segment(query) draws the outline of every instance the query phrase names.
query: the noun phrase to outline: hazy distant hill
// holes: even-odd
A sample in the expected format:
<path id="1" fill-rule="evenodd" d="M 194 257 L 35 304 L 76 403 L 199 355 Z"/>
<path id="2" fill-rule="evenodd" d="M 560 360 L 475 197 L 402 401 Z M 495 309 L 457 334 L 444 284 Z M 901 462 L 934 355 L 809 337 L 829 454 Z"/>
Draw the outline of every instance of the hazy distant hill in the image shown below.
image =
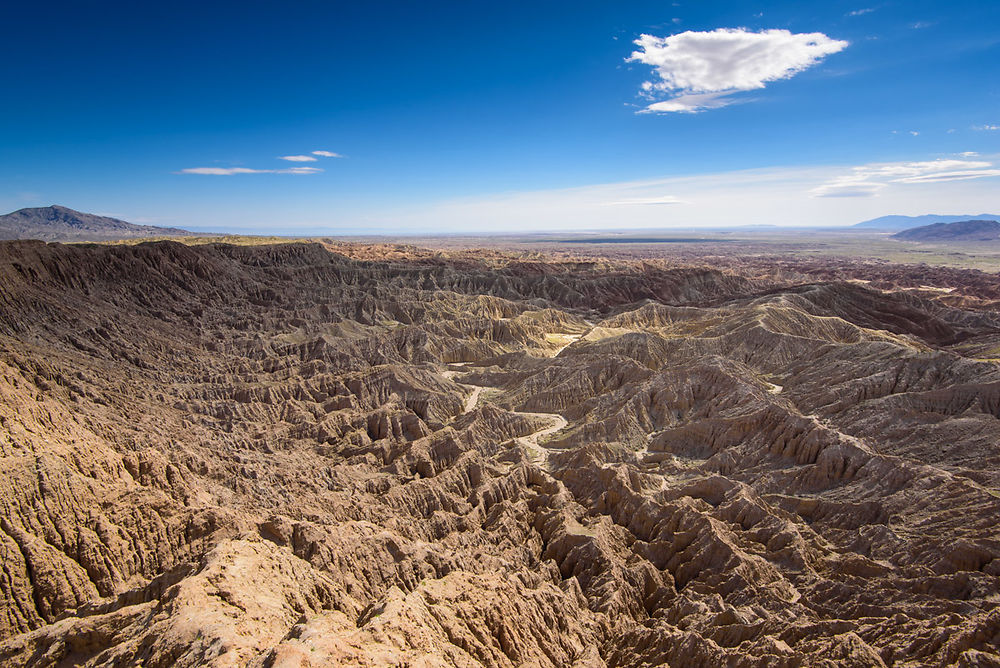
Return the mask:
<path id="1" fill-rule="evenodd" d="M 918 216 L 888 215 L 861 222 L 851 226 L 857 228 L 896 230 L 909 229 L 939 223 L 953 223 L 972 219 L 983 220 L 1000 220 L 1000 215 L 984 214 L 974 215 L 946 215 L 930 214 Z"/>
<path id="2" fill-rule="evenodd" d="M 1000 222 L 993 220 L 967 220 L 959 222 L 943 223 L 938 223 L 905 230 L 892 235 L 892 238 L 911 241 L 969 242 L 995 241 L 1000 240 Z"/>
<path id="3" fill-rule="evenodd" d="M 21 209 L 9 214 L 0 216 L 0 239 L 34 239 L 46 241 L 102 241 L 125 238 L 193 235 L 193 233 L 182 229 L 133 224 L 113 218 L 78 212 L 65 207 L 55 205 L 47 207 Z"/>

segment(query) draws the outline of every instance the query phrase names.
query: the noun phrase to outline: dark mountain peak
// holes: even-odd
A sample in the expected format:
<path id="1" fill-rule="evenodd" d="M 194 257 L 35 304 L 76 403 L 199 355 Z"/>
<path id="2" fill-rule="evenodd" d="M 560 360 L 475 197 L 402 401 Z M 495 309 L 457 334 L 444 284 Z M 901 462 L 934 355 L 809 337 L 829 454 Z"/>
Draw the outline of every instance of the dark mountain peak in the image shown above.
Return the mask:
<path id="1" fill-rule="evenodd" d="M 892 235 L 892 238 L 913 241 L 972 242 L 1000 240 L 1000 222 L 995 220 L 978 219 L 944 223 L 937 223 L 905 230 Z"/>
<path id="2" fill-rule="evenodd" d="M 36 239 L 46 241 L 103 241 L 126 238 L 191 235 L 192 233 L 182 229 L 133 224 L 116 218 L 85 213 L 59 205 L 54 204 L 46 207 L 25 208 L 0 217 L 0 239 Z"/>
<path id="3" fill-rule="evenodd" d="M 918 216 L 888 215 L 857 223 L 853 227 L 857 228 L 891 230 L 897 230 L 910 229 L 937 223 L 951 223 L 974 219 L 1000 220 L 1000 215 L 982 213 L 978 214 L 943 215 L 939 214 L 927 214 Z"/>
<path id="4" fill-rule="evenodd" d="M 31 217 L 43 217 L 49 219 L 66 219 L 73 218 L 82 220 L 91 219 L 119 220 L 114 218 L 81 212 L 61 205 L 54 204 L 46 207 L 35 207 L 23 208 L 0 218 L 5 218 L 8 216 Z"/>

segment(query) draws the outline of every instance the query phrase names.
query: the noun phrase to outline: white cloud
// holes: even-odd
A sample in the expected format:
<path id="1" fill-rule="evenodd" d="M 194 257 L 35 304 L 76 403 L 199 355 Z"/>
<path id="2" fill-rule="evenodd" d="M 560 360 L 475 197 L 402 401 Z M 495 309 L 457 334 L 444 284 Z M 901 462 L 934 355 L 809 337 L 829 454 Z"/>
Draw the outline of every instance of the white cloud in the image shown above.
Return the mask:
<path id="1" fill-rule="evenodd" d="M 918 175 L 896 179 L 895 182 L 900 183 L 931 183 L 973 179 L 996 176 L 1000 176 L 1000 169 L 978 169 L 976 170 L 961 170 Z"/>
<path id="2" fill-rule="evenodd" d="M 602 205 L 611 206 L 634 205 L 657 205 L 678 204 L 685 203 L 685 201 L 670 195 L 660 196 L 627 199 L 616 201 L 606 202 Z"/>
<path id="3" fill-rule="evenodd" d="M 294 167 L 292 168 L 275 170 L 271 170 L 270 173 L 281 174 L 313 174 L 323 172 L 323 169 L 314 167 Z"/>
<path id="4" fill-rule="evenodd" d="M 232 175 L 239 174 L 262 173 L 267 170 L 258 170 L 246 168 L 229 168 L 207 167 L 181 169 L 178 173 L 185 174 L 216 175 Z"/>
<path id="5" fill-rule="evenodd" d="M 236 167 L 232 168 L 206 167 L 196 167 L 183 169 L 176 173 L 183 174 L 210 175 L 220 175 L 225 176 L 243 174 L 311 174 L 322 172 L 322 169 L 313 167 L 294 167 L 283 169 L 256 169 Z"/>
<path id="6" fill-rule="evenodd" d="M 848 12 L 847 16 L 854 17 L 863 15 L 871 13 L 875 11 L 875 8 L 864 8 Z"/>
<path id="7" fill-rule="evenodd" d="M 979 131 L 995 131 L 1000 130 L 1000 125 L 995 125 L 987 124 L 985 125 L 975 126 L 971 129 Z"/>
<path id="8" fill-rule="evenodd" d="M 650 104 L 645 110 L 653 112 L 694 112 L 726 106 L 735 101 L 726 97 L 736 92 L 761 89 L 769 82 L 789 78 L 848 46 L 848 42 L 832 39 L 821 32 L 794 34 L 787 30 L 769 30 L 755 32 L 740 29 L 721 29 L 705 32 L 688 31 L 664 38 L 643 34 L 634 43 L 641 48 L 631 54 L 627 61 L 641 62 L 654 68 L 659 80 L 645 82 L 642 88 L 647 97 L 666 95 L 668 99 Z"/>
<path id="9" fill-rule="evenodd" d="M 720 108 L 732 104 L 737 101 L 729 98 L 727 93 L 702 93 L 681 95 L 663 101 L 652 103 L 637 113 L 660 113 L 664 112 L 695 113 L 711 109 Z"/>
<path id="10" fill-rule="evenodd" d="M 324 172 L 321 168 L 309 166 L 296 166 L 278 169 L 259 169 L 240 167 L 200 167 L 181 169 L 177 174 L 188 174 L 222 176 L 227 176 L 245 174 L 283 174 L 304 175 Z M 311 155 L 301 154 L 279 156 L 278 159 L 295 163 L 304 163 L 315 162 L 319 159 L 313 156 L 330 157 L 343 157 L 339 154 L 323 150 L 316 150 Z"/>
<path id="11" fill-rule="evenodd" d="M 815 197 L 871 197 L 881 192 L 892 184 L 917 184 L 936 183 L 992 177 L 1000 175 L 1000 170 L 994 169 L 992 162 L 968 160 L 939 159 L 930 161 L 875 163 L 854 167 L 846 174 L 839 175 L 812 189 L 811 194 Z"/>
<path id="12" fill-rule="evenodd" d="M 863 179 L 848 177 L 836 177 L 830 181 L 815 188 L 811 191 L 814 197 L 830 197 L 834 198 L 853 197 L 871 197 L 887 186 L 882 183 L 864 181 Z"/>
<path id="13" fill-rule="evenodd" d="M 946 159 L 939 159 L 928 161 L 903 162 L 887 163 L 876 163 L 852 168 L 856 173 L 868 176 L 883 177 L 896 177 L 900 178 L 951 171 L 958 169 L 976 169 L 990 167 L 992 163 L 985 161 L 951 160 Z"/>
<path id="14" fill-rule="evenodd" d="M 979 155 L 979 153 L 974 151 L 964 151 L 966 152 L 962 152 L 958 155 L 961 155 L 963 157 L 975 157 Z"/>

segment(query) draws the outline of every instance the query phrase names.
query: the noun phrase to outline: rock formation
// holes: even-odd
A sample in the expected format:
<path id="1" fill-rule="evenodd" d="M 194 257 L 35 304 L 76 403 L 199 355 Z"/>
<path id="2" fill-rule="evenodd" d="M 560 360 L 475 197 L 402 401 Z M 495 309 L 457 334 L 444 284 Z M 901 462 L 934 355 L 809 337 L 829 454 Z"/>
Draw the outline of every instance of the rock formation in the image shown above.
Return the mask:
<path id="1" fill-rule="evenodd" d="M 914 279 L 929 268 L 868 267 L 865 274 L 753 263 L 724 270 L 654 261 L 581 260 L 347 244 L 66 246 L 36 242 L 0 244 L 0 553 L 0 666 L 245 666 L 403 665 L 426 666 L 1000 666 L 1000 327 L 995 280 L 978 283 L 955 271 Z"/>

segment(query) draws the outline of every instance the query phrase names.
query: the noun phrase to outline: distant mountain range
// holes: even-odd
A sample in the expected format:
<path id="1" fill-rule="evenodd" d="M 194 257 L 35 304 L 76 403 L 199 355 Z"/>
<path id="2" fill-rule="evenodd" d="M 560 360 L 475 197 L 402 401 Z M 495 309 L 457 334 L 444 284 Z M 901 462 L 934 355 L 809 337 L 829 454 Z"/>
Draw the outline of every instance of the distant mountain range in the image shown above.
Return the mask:
<path id="1" fill-rule="evenodd" d="M 993 220 L 967 220 L 953 223 L 938 223 L 905 230 L 892 235 L 896 239 L 911 241 L 967 243 L 973 242 L 996 241 L 1000 240 L 1000 222 Z"/>
<path id="2" fill-rule="evenodd" d="M 857 223 L 851 227 L 857 228 L 895 230 L 903 230 L 940 223 L 951 223 L 972 220 L 995 220 L 1000 221 L 1000 215 L 984 214 L 974 215 L 946 215 L 930 214 L 918 216 L 888 215 Z"/>
<path id="3" fill-rule="evenodd" d="M 187 230 L 146 225 L 139 225 L 112 218 L 83 213 L 61 206 L 54 206 L 22 209 L 9 214 L 0 216 L 0 240 L 21 239 L 33 239 L 45 241 L 104 241 L 129 238 L 172 236 L 189 236 L 195 234 Z"/>

